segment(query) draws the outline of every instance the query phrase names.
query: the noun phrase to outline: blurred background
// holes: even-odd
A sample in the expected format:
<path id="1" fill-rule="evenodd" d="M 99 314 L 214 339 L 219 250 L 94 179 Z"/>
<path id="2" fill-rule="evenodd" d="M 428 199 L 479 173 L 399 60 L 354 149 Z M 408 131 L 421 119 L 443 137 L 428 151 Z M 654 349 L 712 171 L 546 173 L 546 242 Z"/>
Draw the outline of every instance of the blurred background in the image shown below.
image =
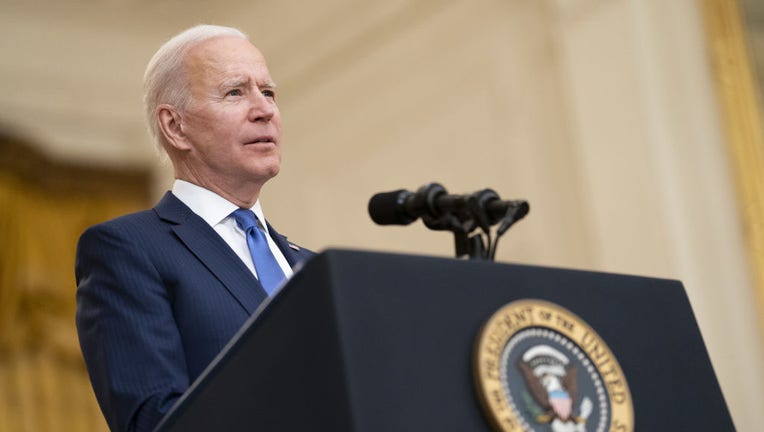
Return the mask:
<path id="1" fill-rule="evenodd" d="M 531 213 L 505 236 L 498 250 L 498 261 L 635 274 L 683 280 L 738 430 L 757 431 L 763 397 L 764 227 L 764 146 L 759 75 L 764 77 L 764 2 L 757 0 L 418 0 L 297 2 L 157 0 L 0 0 L 0 267 L 0 431 L 106 431 L 86 375 L 74 327 L 74 254 L 77 237 L 87 226 L 127 212 L 150 207 L 173 182 L 170 166 L 159 158 L 146 134 L 142 111 L 142 73 L 149 58 L 166 39 L 193 24 L 208 23 L 240 27 L 264 53 L 278 87 L 285 132 L 285 155 L 281 174 L 268 185 L 261 200 L 269 220 L 290 238 L 313 250 L 342 247 L 449 256 L 453 248 L 451 236 L 426 230 L 421 223 L 407 227 L 376 227 L 367 216 L 366 204 L 373 193 L 439 181 L 452 193 L 466 193 L 491 186 L 505 199 L 524 198 L 531 202 Z"/>

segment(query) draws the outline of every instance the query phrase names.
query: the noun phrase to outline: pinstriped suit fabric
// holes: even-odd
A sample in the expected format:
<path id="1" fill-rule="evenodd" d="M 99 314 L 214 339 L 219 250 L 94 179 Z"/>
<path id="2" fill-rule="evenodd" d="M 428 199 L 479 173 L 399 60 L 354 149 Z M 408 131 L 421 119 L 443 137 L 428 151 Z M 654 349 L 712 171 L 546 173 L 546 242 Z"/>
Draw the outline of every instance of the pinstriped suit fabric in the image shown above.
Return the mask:
<path id="1" fill-rule="evenodd" d="M 257 280 L 238 257 L 210 226 L 169 192 L 154 209 L 122 217 L 90 228 L 82 236 L 78 245 L 75 272 L 78 284 L 76 321 L 82 349 L 97 398 L 111 429 L 115 431 L 147 431 L 152 429 L 173 404 L 225 345 L 266 296 Z M 313 255 L 311 251 L 290 249 L 284 238 L 269 227 L 274 239 L 292 267 Z"/>

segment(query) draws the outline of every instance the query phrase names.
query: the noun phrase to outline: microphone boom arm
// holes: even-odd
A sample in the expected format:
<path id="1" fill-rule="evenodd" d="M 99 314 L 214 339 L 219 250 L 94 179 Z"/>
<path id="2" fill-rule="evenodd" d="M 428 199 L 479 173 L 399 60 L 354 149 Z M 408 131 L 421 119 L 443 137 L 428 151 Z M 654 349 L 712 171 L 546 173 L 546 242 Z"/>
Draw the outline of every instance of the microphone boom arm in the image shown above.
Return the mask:
<path id="1" fill-rule="evenodd" d="M 424 223 L 429 229 L 451 231 L 454 235 L 456 258 L 467 255 L 470 259 L 485 260 L 494 260 L 499 238 L 515 223 L 528 214 L 529 208 L 528 202 L 522 200 L 502 201 L 493 189 L 484 189 L 469 195 L 449 195 L 444 187 L 437 183 L 429 183 L 412 192 L 403 189 L 374 195 L 369 202 L 369 213 L 374 222 L 383 225 L 391 224 L 408 225 L 421 216 Z M 500 224 L 492 241 L 491 226 Z M 483 233 L 469 234 L 479 227 Z"/>

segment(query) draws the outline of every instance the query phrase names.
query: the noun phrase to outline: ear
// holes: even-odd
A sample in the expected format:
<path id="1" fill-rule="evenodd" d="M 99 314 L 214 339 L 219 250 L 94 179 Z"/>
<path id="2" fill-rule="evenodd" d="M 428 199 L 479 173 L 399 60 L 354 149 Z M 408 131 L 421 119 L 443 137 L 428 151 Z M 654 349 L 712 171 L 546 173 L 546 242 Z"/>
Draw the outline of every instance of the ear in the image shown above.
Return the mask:
<path id="1" fill-rule="evenodd" d="M 167 143 L 172 147 L 178 150 L 186 150 L 190 149 L 190 144 L 183 130 L 182 119 L 181 115 L 174 106 L 166 104 L 162 104 L 157 107 L 156 115 L 159 127 Z"/>

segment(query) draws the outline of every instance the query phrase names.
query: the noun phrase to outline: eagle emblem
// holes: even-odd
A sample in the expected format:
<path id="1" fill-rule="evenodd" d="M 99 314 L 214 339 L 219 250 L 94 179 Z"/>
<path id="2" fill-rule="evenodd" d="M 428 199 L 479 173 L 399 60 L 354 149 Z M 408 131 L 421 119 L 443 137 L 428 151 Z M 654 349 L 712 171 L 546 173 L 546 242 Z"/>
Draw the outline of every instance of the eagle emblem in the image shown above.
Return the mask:
<path id="1" fill-rule="evenodd" d="M 525 400 L 526 407 L 538 424 L 548 424 L 553 432 L 585 432 L 586 421 L 592 410 L 592 402 L 588 397 L 584 397 L 578 408 L 574 410 L 574 404 L 577 398 L 577 369 L 570 365 L 569 359 L 558 350 L 548 345 L 535 345 L 527 350 L 517 362 L 518 367 L 528 390 Z"/>

